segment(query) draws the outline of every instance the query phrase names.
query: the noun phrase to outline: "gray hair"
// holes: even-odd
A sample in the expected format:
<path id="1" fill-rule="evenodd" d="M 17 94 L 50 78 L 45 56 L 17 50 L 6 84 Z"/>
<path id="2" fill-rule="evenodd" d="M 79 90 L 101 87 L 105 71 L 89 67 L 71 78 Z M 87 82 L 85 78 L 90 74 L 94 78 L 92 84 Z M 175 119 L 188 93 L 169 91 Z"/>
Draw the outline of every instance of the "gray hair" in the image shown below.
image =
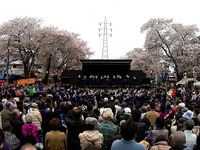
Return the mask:
<path id="1" fill-rule="evenodd" d="M 186 130 L 192 130 L 194 128 L 194 124 L 195 125 L 193 120 L 191 118 L 189 121 L 188 119 L 185 123 Z"/>
<path id="2" fill-rule="evenodd" d="M 186 140 L 185 133 L 181 131 L 179 131 L 175 132 L 175 133 L 170 135 L 169 139 L 170 143 L 171 146 L 174 147 L 180 148 L 184 147 L 184 146 L 186 142 Z"/>
<path id="3" fill-rule="evenodd" d="M 24 145 L 19 149 L 22 150 L 37 150 L 32 144 L 28 143 Z"/>

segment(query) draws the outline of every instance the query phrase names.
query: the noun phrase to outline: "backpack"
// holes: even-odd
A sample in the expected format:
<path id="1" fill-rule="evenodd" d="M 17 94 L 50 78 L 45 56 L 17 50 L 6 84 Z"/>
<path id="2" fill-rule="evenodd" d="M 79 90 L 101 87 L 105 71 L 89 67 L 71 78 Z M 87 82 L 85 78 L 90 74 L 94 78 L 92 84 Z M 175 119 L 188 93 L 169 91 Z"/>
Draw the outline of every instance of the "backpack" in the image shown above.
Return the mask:
<path id="1" fill-rule="evenodd" d="M 36 139 L 35 138 L 32 134 L 31 132 L 33 127 L 32 127 L 28 134 L 25 138 L 26 139 L 26 143 L 30 143 L 34 145 L 37 143 Z"/>

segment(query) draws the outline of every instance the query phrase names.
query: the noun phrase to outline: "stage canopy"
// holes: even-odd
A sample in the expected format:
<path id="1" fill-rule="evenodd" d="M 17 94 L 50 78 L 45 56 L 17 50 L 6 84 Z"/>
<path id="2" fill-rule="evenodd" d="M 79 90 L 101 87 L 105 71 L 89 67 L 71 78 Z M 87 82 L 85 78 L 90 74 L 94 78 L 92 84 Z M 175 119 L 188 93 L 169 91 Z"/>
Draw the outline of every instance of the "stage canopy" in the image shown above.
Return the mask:
<path id="1" fill-rule="evenodd" d="M 111 75 L 109 76 L 116 75 L 122 75 L 120 76 L 124 77 L 130 73 L 130 64 L 132 60 L 125 59 L 127 60 L 119 59 L 111 59 L 107 60 L 101 59 L 92 59 L 94 60 L 88 59 L 90 60 L 81 60 L 82 64 L 82 66 L 83 74 L 88 76 L 89 75 L 99 75 L 97 76 L 106 75 Z"/>

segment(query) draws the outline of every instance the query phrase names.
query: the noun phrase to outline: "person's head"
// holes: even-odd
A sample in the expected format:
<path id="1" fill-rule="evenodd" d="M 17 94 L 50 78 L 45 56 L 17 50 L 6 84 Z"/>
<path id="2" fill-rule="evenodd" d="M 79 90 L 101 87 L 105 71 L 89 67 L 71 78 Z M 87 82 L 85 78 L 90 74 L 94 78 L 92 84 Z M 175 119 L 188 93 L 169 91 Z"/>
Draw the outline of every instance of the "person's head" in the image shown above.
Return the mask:
<path id="1" fill-rule="evenodd" d="M 162 117 L 158 117 L 155 122 L 155 123 L 158 129 L 159 128 L 164 128 L 165 126 L 165 119 Z"/>
<path id="2" fill-rule="evenodd" d="M 141 111 L 139 109 L 136 109 L 132 110 L 132 120 L 135 122 L 139 122 L 141 117 Z"/>
<path id="3" fill-rule="evenodd" d="M 49 124 L 52 130 L 59 130 L 61 126 L 61 122 L 60 119 L 56 118 L 53 118 L 50 122 Z"/>
<path id="4" fill-rule="evenodd" d="M 188 119 L 185 123 L 186 130 L 192 130 L 194 127 L 194 122 L 191 118 L 189 121 Z"/>
<path id="5" fill-rule="evenodd" d="M 194 112 L 193 115 L 197 117 L 200 112 L 200 109 L 196 107 L 195 107 L 193 111 Z M 199 105 L 198 106 L 199 108 Z"/>
<path id="6" fill-rule="evenodd" d="M 98 108 L 94 109 L 93 112 L 97 115 L 95 116 L 100 116 L 100 112 Z"/>
<path id="7" fill-rule="evenodd" d="M 120 127 L 121 134 L 123 139 L 126 140 L 131 140 L 135 139 L 137 131 L 138 131 L 138 127 L 137 124 L 133 122 L 131 118 L 130 117 L 127 121 L 122 123 Z"/>
<path id="8" fill-rule="evenodd" d="M 96 118 L 92 117 L 87 117 L 85 120 L 86 126 L 87 124 L 87 128 L 88 130 L 92 130 L 96 129 L 98 121 Z"/>
<path id="9" fill-rule="evenodd" d="M 59 106 L 62 113 L 65 113 L 67 109 L 66 108 L 66 102 L 60 102 Z"/>
<path id="10" fill-rule="evenodd" d="M 155 108 L 155 102 L 153 101 L 151 102 L 150 103 L 150 109 L 154 110 Z"/>
<path id="11" fill-rule="evenodd" d="M 160 108 L 160 112 L 165 113 L 166 107 L 165 109 L 165 105 L 160 105 L 159 110 Z"/>
<path id="12" fill-rule="evenodd" d="M 34 147 L 36 146 L 31 145 L 33 144 L 28 143 L 24 145 L 19 149 L 22 150 L 38 150 Z"/>
<path id="13" fill-rule="evenodd" d="M 125 107 L 127 108 L 124 108 L 124 115 L 128 115 L 131 116 L 131 109 L 129 107 Z"/>
<path id="14" fill-rule="evenodd" d="M 112 121 L 114 117 L 114 115 L 111 109 L 109 107 L 103 115 L 105 119 L 105 120 L 110 121 Z"/>
<path id="15" fill-rule="evenodd" d="M 26 124 L 27 123 L 32 123 L 33 118 L 32 114 L 30 114 L 28 113 L 25 117 Z"/>
<path id="16" fill-rule="evenodd" d="M 8 122 L 4 122 L 6 123 L 3 123 L 2 127 L 4 131 L 12 132 L 10 131 L 12 131 L 12 127 L 10 123 Z"/>
<path id="17" fill-rule="evenodd" d="M 13 103 L 15 103 L 19 102 L 19 98 L 18 97 L 14 97 L 12 100 Z"/>
<path id="18" fill-rule="evenodd" d="M 182 117 L 178 119 L 177 122 L 177 128 L 179 128 L 179 129 L 185 126 L 186 119 Z"/>
<path id="19" fill-rule="evenodd" d="M 141 113 L 146 113 L 147 111 L 147 106 L 142 106 L 141 111 L 143 112 Z"/>
<path id="20" fill-rule="evenodd" d="M 33 108 L 38 108 L 38 104 L 34 102 L 31 104 L 32 109 Z"/>
<path id="21" fill-rule="evenodd" d="M 186 142 L 186 140 L 185 133 L 181 131 L 178 131 L 170 135 L 169 139 L 170 143 L 170 146 L 173 147 L 180 148 L 184 147 L 184 146 Z"/>
<path id="22" fill-rule="evenodd" d="M 114 102 L 115 105 L 119 105 L 120 104 L 118 99 L 117 98 Z"/>
<path id="23" fill-rule="evenodd" d="M 87 107 L 87 111 L 89 112 L 93 111 L 93 106 L 89 104 Z"/>
<path id="24" fill-rule="evenodd" d="M 20 114 L 21 116 L 19 109 L 16 108 L 12 110 L 12 112 L 13 118 L 17 119 L 20 118 Z"/>
<path id="25" fill-rule="evenodd" d="M 82 109 L 78 107 L 74 107 L 73 110 L 73 118 L 77 120 L 81 119 L 82 113 Z"/>

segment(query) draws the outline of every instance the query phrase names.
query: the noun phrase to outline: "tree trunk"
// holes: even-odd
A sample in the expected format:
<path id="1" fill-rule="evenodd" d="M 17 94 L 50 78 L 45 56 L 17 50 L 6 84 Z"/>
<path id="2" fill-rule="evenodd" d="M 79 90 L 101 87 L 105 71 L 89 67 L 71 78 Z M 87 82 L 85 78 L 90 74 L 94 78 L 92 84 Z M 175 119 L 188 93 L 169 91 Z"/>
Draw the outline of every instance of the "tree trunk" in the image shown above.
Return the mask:
<path id="1" fill-rule="evenodd" d="M 178 69 L 178 67 L 175 63 L 175 68 L 174 69 L 177 77 L 177 81 L 181 80 L 181 76 Z"/>
<path id="2" fill-rule="evenodd" d="M 47 70 L 45 75 L 44 84 L 47 85 L 48 83 L 49 74 L 51 62 L 51 59 L 52 55 L 50 53 L 48 60 Z"/>
<path id="3" fill-rule="evenodd" d="M 28 63 L 24 62 L 23 61 L 24 69 L 24 77 L 27 78 L 28 78 L 29 73 L 28 68 Z"/>

